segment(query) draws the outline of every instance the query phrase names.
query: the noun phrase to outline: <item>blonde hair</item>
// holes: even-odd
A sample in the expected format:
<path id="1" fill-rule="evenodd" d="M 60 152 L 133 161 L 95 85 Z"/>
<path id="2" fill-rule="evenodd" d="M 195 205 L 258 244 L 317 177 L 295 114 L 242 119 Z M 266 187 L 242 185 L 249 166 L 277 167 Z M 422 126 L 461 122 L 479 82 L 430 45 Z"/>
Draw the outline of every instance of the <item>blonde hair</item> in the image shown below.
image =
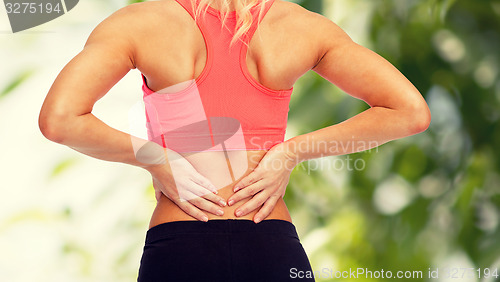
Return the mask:
<path id="1" fill-rule="evenodd" d="M 195 12 L 195 21 L 201 16 L 205 16 L 209 6 L 214 6 L 211 4 L 218 3 L 222 7 L 218 10 L 222 13 L 222 23 L 225 25 L 231 2 L 233 2 L 235 7 L 236 21 L 236 25 L 234 29 L 234 34 L 230 43 L 231 46 L 238 40 L 247 32 L 248 32 L 253 23 L 253 18 L 251 12 L 255 7 L 259 6 L 258 22 L 262 19 L 263 12 L 265 8 L 265 4 L 271 0 L 191 0 L 191 2 Z M 243 43 L 249 45 L 244 40 Z M 195 4 L 199 1 L 198 5 Z"/>

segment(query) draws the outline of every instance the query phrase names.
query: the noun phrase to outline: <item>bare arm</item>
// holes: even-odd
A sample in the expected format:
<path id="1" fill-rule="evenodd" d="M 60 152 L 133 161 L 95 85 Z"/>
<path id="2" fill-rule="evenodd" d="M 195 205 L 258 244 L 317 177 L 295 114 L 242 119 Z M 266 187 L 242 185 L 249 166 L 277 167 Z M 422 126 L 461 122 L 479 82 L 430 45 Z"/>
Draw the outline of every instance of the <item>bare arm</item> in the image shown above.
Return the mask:
<path id="1" fill-rule="evenodd" d="M 60 73 L 53 84 L 42 106 L 39 118 L 39 126 L 44 136 L 50 140 L 70 147 L 82 153 L 101 160 L 121 162 L 146 168 L 146 164 L 142 163 L 137 160 L 132 147 L 131 136 L 107 125 L 92 114 L 93 105 L 101 98 L 124 76 L 131 70 L 135 68 L 133 58 L 134 44 L 128 33 L 123 32 L 123 23 L 127 15 L 120 10 L 98 25 L 89 37 L 82 51 L 69 62 Z"/>
<path id="2" fill-rule="evenodd" d="M 326 18 L 320 18 L 318 26 L 318 44 L 323 55 L 320 61 L 313 69 L 317 73 L 352 96 L 362 100 L 369 104 L 370 108 L 351 118 L 340 123 L 306 134 L 295 137 L 285 141 L 285 145 L 297 163 L 307 160 L 327 156 L 348 154 L 369 149 L 383 144 L 389 141 L 419 133 L 427 129 L 431 118 L 430 111 L 425 101 L 417 89 L 390 63 L 374 52 L 353 42 L 348 35 L 335 24 Z"/>
<path id="3" fill-rule="evenodd" d="M 415 134 L 426 130 L 430 122 L 430 111 L 425 101 L 419 92 L 394 66 L 377 54 L 353 42 L 348 35 L 330 20 L 316 13 L 315 19 L 307 26 L 315 26 L 313 30 L 318 52 L 318 63 L 313 67 L 314 71 L 352 96 L 368 103 L 372 107 L 340 123 L 289 139 L 271 148 L 261 160 L 254 171 L 239 181 L 234 188 L 235 194 L 227 201 L 231 204 L 253 195 L 252 199 L 237 209 L 235 213 L 239 211 L 244 215 L 262 206 L 253 221 L 259 222 L 270 214 L 278 199 L 284 196 L 291 172 L 296 165 L 303 161 L 328 156 L 347 154 L 370 149 L 392 140 Z"/>
<path id="4" fill-rule="evenodd" d="M 135 6 L 131 5 L 116 12 L 97 26 L 90 36 L 82 51 L 66 65 L 54 82 L 42 106 L 39 118 L 39 126 L 44 136 L 50 140 L 67 146 L 79 152 L 98 159 L 115 162 L 120 162 L 144 168 L 152 174 L 154 187 L 162 192 L 188 214 L 200 220 L 208 219 L 205 214 L 194 206 L 216 214 L 219 209 L 214 203 L 218 203 L 224 199 L 212 193 L 217 191 L 216 187 L 207 179 L 196 171 L 188 161 L 180 157 L 174 158 L 167 157 L 167 150 L 155 143 L 132 136 L 107 125 L 92 114 L 93 105 L 101 98 L 124 76 L 135 67 L 134 56 L 136 46 L 133 36 L 141 31 L 136 29 L 137 19 L 141 19 L 141 15 L 136 14 Z M 168 156 L 173 156 L 175 152 L 169 151 Z"/>

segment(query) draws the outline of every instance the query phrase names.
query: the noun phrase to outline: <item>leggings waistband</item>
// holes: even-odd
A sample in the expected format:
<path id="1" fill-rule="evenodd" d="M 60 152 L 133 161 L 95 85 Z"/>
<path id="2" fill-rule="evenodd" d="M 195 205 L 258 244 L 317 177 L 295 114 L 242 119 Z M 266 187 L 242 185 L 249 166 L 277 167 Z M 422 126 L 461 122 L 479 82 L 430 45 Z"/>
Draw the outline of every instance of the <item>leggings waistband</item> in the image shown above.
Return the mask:
<path id="1" fill-rule="evenodd" d="M 149 229 L 146 234 L 146 243 L 151 243 L 157 240 L 161 240 L 170 236 L 182 234 L 220 234 L 243 233 L 266 233 L 287 235 L 299 239 L 296 229 L 293 223 L 285 220 L 277 219 L 267 219 L 257 223 L 248 219 L 215 219 L 205 222 L 192 220 L 184 221 L 176 221 L 163 223 L 155 226 Z"/>

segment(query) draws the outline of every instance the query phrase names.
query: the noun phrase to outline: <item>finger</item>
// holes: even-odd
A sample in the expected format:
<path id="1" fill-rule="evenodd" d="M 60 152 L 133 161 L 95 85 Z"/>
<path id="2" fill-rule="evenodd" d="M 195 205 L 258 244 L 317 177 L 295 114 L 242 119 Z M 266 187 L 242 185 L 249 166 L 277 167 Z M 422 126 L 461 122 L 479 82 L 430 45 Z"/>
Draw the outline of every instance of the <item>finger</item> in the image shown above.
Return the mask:
<path id="1" fill-rule="evenodd" d="M 212 214 L 221 216 L 225 213 L 224 212 L 221 207 L 201 197 L 195 197 L 187 201 L 195 206 L 204 211 L 206 211 L 212 213 Z"/>
<path id="2" fill-rule="evenodd" d="M 267 218 L 274 208 L 279 198 L 279 196 L 273 195 L 269 197 L 269 198 L 264 204 L 257 214 L 254 217 L 254 222 L 257 223 L 258 223 L 264 219 Z"/>
<path id="3" fill-rule="evenodd" d="M 228 199 L 228 205 L 230 206 L 239 201 L 254 195 L 264 189 L 264 185 L 259 182 L 257 182 L 253 184 L 241 189 L 233 195 Z"/>
<path id="4" fill-rule="evenodd" d="M 160 201 L 161 195 L 162 195 L 162 191 L 157 189 L 155 189 L 155 199 L 158 201 L 156 202 Z"/>
<path id="5" fill-rule="evenodd" d="M 236 192 L 242 188 L 246 187 L 262 179 L 258 171 L 254 170 L 251 173 L 244 177 L 239 181 L 236 183 L 233 189 L 234 192 Z"/>
<path id="6" fill-rule="evenodd" d="M 255 210 L 263 204 L 269 197 L 266 192 L 263 192 L 256 194 L 253 198 L 240 207 L 235 210 L 235 216 L 239 217 L 247 214 Z"/>
<path id="7" fill-rule="evenodd" d="M 153 186 L 155 193 L 155 197 L 157 201 L 159 201 L 161 197 L 162 194 L 166 196 L 167 198 L 171 199 L 175 197 L 179 197 L 177 193 L 176 194 L 168 193 L 168 192 L 162 184 L 154 178 L 153 179 Z M 175 192 L 177 192 L 177 191 L 175 188 Z"/>
<path id="8" fill-rule="evenodd" d="M 192 181 L 202 186 L 212 192 L 216 194 L 218 193 L 217 188 L 212 182 L 202 175 L 198 173 L 195 174 L 191 175 L 191 177 Z"/>
<path id="9" fill-rule="evenodd" d="M 184 212 L 198 220 L 206 222 L 208 221 L 208 216 L 199 209 L 189 202 L 181 199 L 182 198 L 178 198 L 173 200 L 175 204 L 181 208 Z"/>
<path id="10" fill-rule="evenodd" d="M 196 182 L 192 182 L 188 184 L 188 186 L 184 189 L 188 190 L 197 196 L 200 197 L 206 198 L 212 200 L 217 203 L 224 200 L 223 198 L 213 193 L 205 187 L 200 185 Z M 209 195 L 214 195 L 212 196 Z"/>
<path id="11" fill-rule="evenodd" d="M 195 194 L 188 190 L 183 189 L 177 194 L 172 195 L 178 199 L 175 199 L 181 202 L 185 202 L 191 200 L 191 199 L 199 197 L 199 196 Z"/>
<path id="12" fill-rule="evenodd" d="M 220 196 L 210 192 L 206 188 L 201 186 L 196 183 L 193 182 L 186 190 L 188 190 L 195 195 L 200 198 L 204 198 L 214 203 L 216 203 L 223 207 L 227 205 L 225 199 Z"/>
<path id="13" fill-rule="evenodd" d="M 208 216 L 199 209 L 195 207 L 195 206 L 188 202 L 182 202 L 184 203 L 179 203 L 177 204 L 184 212 L 198 220 L 206 222 L 208 221 Z"/>
<path id="14" fill-rule="evenodd" d="M 203 196 L 203 198 L 205 198 L 207 200 L 217 204 L 222 207 L 228 206 L 225 200 L 221 197 L 212 193 L 209 193 Z"/>

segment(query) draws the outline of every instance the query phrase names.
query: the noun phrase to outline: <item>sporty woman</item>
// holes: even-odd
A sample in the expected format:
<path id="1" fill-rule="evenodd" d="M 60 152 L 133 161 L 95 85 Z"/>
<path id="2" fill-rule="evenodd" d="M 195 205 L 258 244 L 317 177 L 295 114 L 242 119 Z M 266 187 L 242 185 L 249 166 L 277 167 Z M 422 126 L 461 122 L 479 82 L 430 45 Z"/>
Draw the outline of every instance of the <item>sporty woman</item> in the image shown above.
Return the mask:
<path id="1" fill-rule="evenodd" d="M 95 28 L 81 52 L 66 65 L 54 82 L 42 107 L 39 119 L 40 129 L 46 138 L 98 159 L 131 164 L 145 169 L 151 173 L 158 203 L 151 218 L 137 281 L 296 281 L 315 281 L 310 275 L 312 269 L 283 199 L 292 169 L 302 161 L 321 157 L 354 153 L 427 130 L 430 120 L 430 111 L 419 91 L 390 63 L 375 53 L 353 42 L 350 37 L 328 18 L 283 0 L 162 0 L 129 5 L 114 13 Z M 352 96 L 368 103 L 372 107 L 345 121 L 284 141 L 289 102 L 295 81 L 310 70 L 314 71 Z M 109 127 L 92 114 L 93 105 L 132 69 L 138 69 L 143 80 L 142 89 L 147 119 L 148 141 Z"/>

